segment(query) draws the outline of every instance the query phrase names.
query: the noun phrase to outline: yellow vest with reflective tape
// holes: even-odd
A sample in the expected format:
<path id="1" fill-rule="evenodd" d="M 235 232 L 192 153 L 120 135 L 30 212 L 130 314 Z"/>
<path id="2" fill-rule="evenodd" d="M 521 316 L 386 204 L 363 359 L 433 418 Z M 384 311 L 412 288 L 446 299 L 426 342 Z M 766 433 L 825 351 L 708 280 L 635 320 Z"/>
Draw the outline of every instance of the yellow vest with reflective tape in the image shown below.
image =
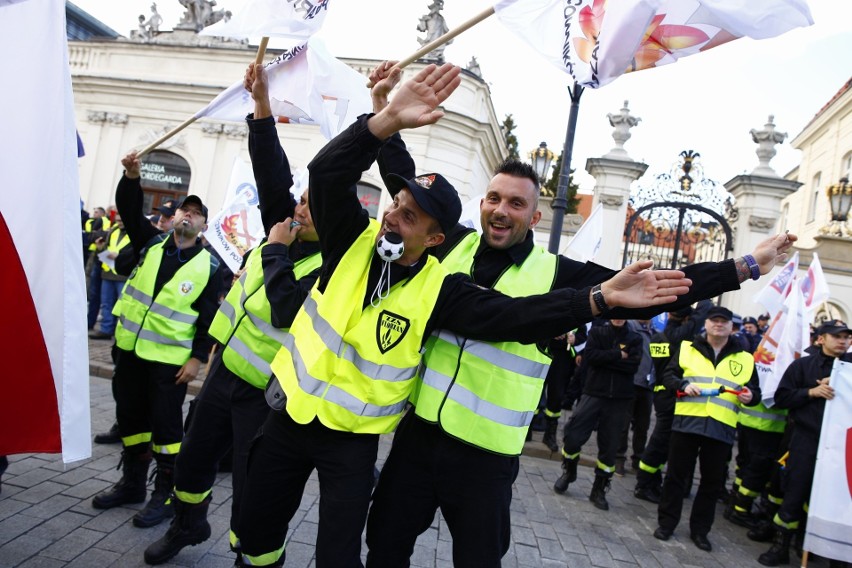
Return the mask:
<path id="1" fill-rule="evenodd" d="M 298 313 L 282 346 L 271 366 L 287 397 L 286 410 L 296 423 L 307 424 L 316 417 L 329 429 L 359 433 L 388 433 L 394 429 L 405 407 L 413 385 L 427 323 L 434 309 L 446 272 L 432 256 L 423 256 L 425 264 L 413 278 L 394 285 L 377 307 L 361 305 L 366 294 L 370 266 L 380 225 L 372 220 L 369 225 L 344 254 L 323 292 L 316 285 Z"/>
<path id="2" fill-rule="evenodd" d="M 650 343 L 649 346 L 650 354 L 652 358 L 662 358 L 670 356 L 670 344 L 667 342 L 663 343 Z"/>
<path id="3" fill-rule="evenodd" d="M 242 275 L 234 284 L 214 317 L 209 333 L 223 345 L 222 361 L 229 370 L 253 386 L 264 389 L 272 373 L 270 364 L 283 343 L 288 328 L 275 328 L 271 322 L 271 308 L 265 291 L 261 252 L 267 243 L 252 251 Z M 322 260 L 318 252 L 295 262 L 293 272 L 297 281 L 321 266 Z"/>
<path id="4" fill-rule="evenodd" d="M 539 402 L 543 385 L 551 360 L 533 344 L 525 345 L 514 342 L 484 342 L 462 337 L 445 330 L 438 330 L 429 338 L 419 374 L 420 379 L 411 397 L 418 417 L 433 423 L 439 423 L 445 432 L 479 448 L 505 455 L 516 455 L 521 453 L 528 428 Z M 536 246 L 521 266 L 511 265 L 499 278 L 493 288 L 507 295 L 517 297 L 546 293 L 553 287 L 559 258 Z M 473 239 L 456 248 L 442 263 L 451 272 L 470 272 L 479 237 Z"/>
<path id="5" fill-rule="evenodd" d="M 683 370 L 683 378 L 689 380 L 690 384 L 702 389 L 716 388 L 723 386 L 730 389 L 739 390 L 750 381 L 754 368 L 753 355 L 745 351 L 731 354 L 722 359 L 716 366 L 696 349 L 690 341 L 682 341 L 678 363 Z M 729 393 L 724 393 L 717 396 L 680 397 L 675 404 L 675 415 L 714 419 L 732 428 L 736 428 L 740 405 L 736 395 Z"/>
<path id="6" fill-rule="evenodd" d="M 89 233 L 94 232 L 92 228 L 95 218 L 91 218 L 86 220 L 84 232 Z M 102 222 L 102 226 L 101 231 L 106 231 L 110 229 L 111 224 L 108 217 L 104 216 L 105 217 L 101 217 Z M 89 251 L 97 251 L 97 245 L 93 242 L 91 242 L 88 248 Z"/>
<path id="7" fill-rule="evenodd" d="M 767 432 L 783 433 L 786 428 L 788 411 L 780 409 L 768 408 L 761 402 L 756 405 L 751 407 L 741 407 L 738 419 L 740 424 L 752 428 L 762 431 Z"/>
<path id="8" fill-rule="evenodd" d="M 117 228 L 110 233 L 107 246 L 107 251 L 115 253 L 116 255 L 124 248 L 130 244 L 129 236 L 126 233 L 120 237 L 121 230 Z M 115 270 L 106 264 L 102 262 L 101 266 L 103 271 L 117 274 Z"/>
<path id="9" fill-rule="evenodd" d="M 164 249 L 165 239 L 150 247 L 125 286 L 122 294 L 113 311 L 119 320 L 115 332 L 116 346 L 124 350 L 134 352 L 142 359 L 181 366 L 190 359 L 198 312 L 192 306 L 207 285 L 213 264 L 210 253 L 203 249 L 177 270 L 170 280 L 165 283 L 155 298 L 153 292 Z"/>

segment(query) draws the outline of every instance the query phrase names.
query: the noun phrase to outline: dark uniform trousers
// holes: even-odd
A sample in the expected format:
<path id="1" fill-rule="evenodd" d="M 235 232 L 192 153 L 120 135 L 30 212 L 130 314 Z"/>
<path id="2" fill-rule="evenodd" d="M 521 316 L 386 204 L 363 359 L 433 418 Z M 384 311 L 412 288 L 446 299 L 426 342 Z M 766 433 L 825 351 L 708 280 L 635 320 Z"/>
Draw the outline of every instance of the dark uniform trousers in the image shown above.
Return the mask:
<path id="1" fill-rule="evenodd" d="M 240 541 L 242 554 L 259 556 L 278 550 L 284 545 L 289 523 L 300 505 L 305 485 L 313 470 L 317 469 L 321 493 L 316 551 L 316 568 L 353 568 L 362 566 L 360 558 L 361 540 L 374 481 L 374 467 L 377 457 L 379 436 L 375 434 L 360 434 L 333 430 L 323 425 L 316 418 L 306 425 L 298 424 L 285 412 L 270 412 L 250 449 L 248 461 L 248 473 L 236 532 Z"/>
<path id="2" fill-rule="evenodd" d="M 444 434 L 438 426 L 421 420 L 410 410 L 400 423 L 394 436 L 394 447 L 382 470 L 367 525 L 367 568 L 401 568 L 409 566 L 417 537 L 429 528 L 439 506 L 450 531 L 453 542 L 453 562 L 455 566 L 490 568 L 501 566 L 501 560 L 510 546 L 510 529 L 509 507 L 512 497 L 511 487 L 518 475 L 519 461 L 516 456 L 502 456 L 482 450 Z"/>
<path id="3" fill-rule="evenodd" d="M 233 373 L 223 364 L 220 356 L 216 356 L 201 391 L 193 402 L 192 417 L 177 460 L 175 476 L 175 487 L 178 491 L 199 494 L 210 490 L 215 482 L 219 462 L 233 446 L 232 483 L 233 487 L 231 529 L 236 533 L 236 521 L 245 484 L 248 455 L 251 443 L 264 421 L 269 411 L 264 395 L 264 391 L 251 385 Z"/>
<path id="4" fill-rule="evenodd" d="M 785 523 L 791 523 L 800 521 L 805 517 L 804 506 L 809 500 L 816 462 L 816 458 L 819 442 L 819 437 L 798 431 L 794 428 L 789 447 L 789 456 L 786 463 L 786 473 L 782 485 L 784 492 L 784 499 L 777 516 Z"/>
<path id="5" fill-rule="evenodd" d="M 700 473 L 700 483 L 693 502 L 690 517 L 690 533 L 705 536 L 711 531 L 714 518 L 717 499 L 724 484 L 727 461 L 732 445 L 703 435 L 674 431 L 671 436 L 670 449 L 666 476 L 663 485 L 661 500 L 658 509 L 658 523 L 660 527 L 673 531 L 679 523 L 682 513 L 683 502 L 697 459 L 699 463 Z"/>
<path id="6" fill-rule="evenodd" d="M 662 390 L 654 393 L 654 407 L 656 419 L 655 426 L 643 453 L 640 457 L 642 463 L 654 468 L 660 468 L 666 463 L 669 453 L 669 447 L 674 417 L 674 409 L 676 401 L 675 395 L 668 390 Z M 645 488 L 651 486 L 654 478 L 652 474 L 640 469 L 637 473 L 637 488 Z"/>
<path id="7" fill-rule="evenodd" d="M 144 360 L 132 352 L 119 349 L 115 372 L 113 393 L 116 401 L 116 413 L 121 437 L 151 432 L 153 445 L 166 445 L 180 443 L 183 437 L 183 425 L 182 406 L 187 390 L 187 384 L 175 384 L 176 378 L 180 366 Z M 147 443 L 142 451 L 147 450 Z"/>
<path id="8" fill-rule="evenodd" d="M 634 391 L 635 395 L 632 403 L 628 408 L 617 454 L 617 459 L 626 459 L 628 448 L 630 427 L 633 427 L 632 449 L 633 453 L 631 460 L 637 464 L 645 450 L 653 405 L 654 395 L 652 390 L 634 384 Z"/>
<path id="9" fill-rule="evenodd" d="M 739 424 L 738 429 L 737 441 L 738 445 L 737 466 L 737 476 L 742 487 L 759 493 L 763 491 L 773 472 L 775 464 L 782 455 L 778 453 L 784 436 L 784 432 L 767 432 Z"/>
<path id="10" fill-rule="evenodd" d="M 563 450 L 565 454 L 572 455 L 580 452 L 583 445 L 587 442 L 595 428 L 597 428 L 598 454 L 598 461 L 609 468 L 614 468 L 616 455 L 627 416 L 628 409 L 632 404 L 632 398 L 616 399 L 599 397 L 586 394 L 581 399 L 564 429 Z M 598 468 L 595 474 L 607 477 L 612 477 L 612 470 L 607 471 Z"/>

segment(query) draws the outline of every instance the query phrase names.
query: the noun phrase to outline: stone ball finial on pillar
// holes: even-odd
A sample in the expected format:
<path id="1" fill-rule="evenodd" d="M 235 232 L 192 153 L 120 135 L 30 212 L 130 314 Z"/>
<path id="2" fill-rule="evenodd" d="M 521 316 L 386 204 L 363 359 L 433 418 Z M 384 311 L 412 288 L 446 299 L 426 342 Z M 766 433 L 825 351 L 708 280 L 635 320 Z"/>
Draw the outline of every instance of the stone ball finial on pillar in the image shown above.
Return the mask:
<path id="1" fill-rule="evenodd" d="M 610 123 L 614 128 L 612 135 L 616 145 L 603 157 L 614 159 L 618 159 L 631 160 L 624 147 L 624 143 L 631 138 L 630 129 L 638 124 L 642 119 L 632 116 L 629 111 L 628 106 L 629 101 L 625 100 L 623 108 L 616 114 L 608 113 L 607 117 Z"/>
<path id="2" fill-rule="evenodd" d="M 774 115 L 769 115 L 768 121 L 764 126 L 763 130 L 752 129 L 750 133 L 754 142 L 758 144 L 758 148 L 756 151 L 759 161 L 758 166 L 753 170 L 752 175 L 772 177 L 780 177 L 769 164 L 770 160 L 777 154 L 775 146 L 783 142 L 787 137 L 787 133 L 779 132 L 775 130 Z"/>

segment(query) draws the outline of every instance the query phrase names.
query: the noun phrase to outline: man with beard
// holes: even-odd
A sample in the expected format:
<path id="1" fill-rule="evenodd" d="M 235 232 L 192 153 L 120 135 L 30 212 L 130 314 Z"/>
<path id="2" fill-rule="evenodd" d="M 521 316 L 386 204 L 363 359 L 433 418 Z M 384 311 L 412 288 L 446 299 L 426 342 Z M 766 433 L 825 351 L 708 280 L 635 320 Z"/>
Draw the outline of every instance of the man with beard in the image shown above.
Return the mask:
<path id="1" fill-rule="evenodd" d="M 453 537 L 453 559 L 456 566 L 498 566 L 510 543 L 510 502 L 528 425 L 538 405 L 549 362 L 532 343 L 501 342 L 486 343 L 439 329 L 429 338 L 410 401 L 414 404 L 398 425 L 391 453 L 383 468 L 367 522 L 368 567 L 407 567 L 418 535 L 428 529 L 440 507 Z M 447 271 L 468 273 L 478 286 L 495 289 L 510 296 L 524 297 L 552 290 L 593 286 L 595 305 L 605 318 L 644 319 L 739 287 L 739 282 L 768 273 L 797 237 L 778 235 L 759 244 L 751 255 L 718 263 L 701 263 L 683 269 L 694 285 L 673 304 L 642 309 L 611 309 L 599 286 L 617 272 L 592 263 L 585 264 L 551 254 L 535 245 L 532 230 L 540 220 L 538 178 L 530 166 L 517 160 L 507 160 L 496 167 L 480 205 L 482 235 L 457 223 L 433 251 Z M 383 145 L 381 158 L 388 160 L 391 154 L 408 153 L 400 136 L 393 136 Z M 371 82 L 386 84 L 383 90 L 389 93 L 398 77 L 390 62 Z M 414 175 L 414 161 L 408 156 L 409 170 L 392 172 L 407 178 Z M 564 459 L 565 467 L 577 466 L 572 460 Z M 395 165 L 403 161 L 394 155 Z"/>
<path id="2" fill-rule="evenodd" d="M 143 194 L 140 183 L 140 161 L 134 151 L 121 160 L 125 170 L 116 190 L 116 203 L 134 251 L 141 258 L 113 311 L 119 318 L 115 334 L 117 361 L 113 380 L 117 419 L 122 442 L 122 477 L 113 487 L 95 496 L 93 508 L 105 509 L 145 501 L 147 472 L 153 456 L 157 463 L 155 487 L 150 500 L 133 518 L 134 526 L 152 527 L 174 514 L 169 497 L 173 482 L 174 463 L 183 437 L 182 405 L 189 383 L 206 360 L 212 343 L 207 331 L 216 311 L 221 280 L 219 264 L 202 246 L 199 235 L 206 227 L 208 211 L 198 196 L 190 195 L 183 199 L 175 212 L 172 232 L 164 233 L 153 227 L 143 214 Z"/>

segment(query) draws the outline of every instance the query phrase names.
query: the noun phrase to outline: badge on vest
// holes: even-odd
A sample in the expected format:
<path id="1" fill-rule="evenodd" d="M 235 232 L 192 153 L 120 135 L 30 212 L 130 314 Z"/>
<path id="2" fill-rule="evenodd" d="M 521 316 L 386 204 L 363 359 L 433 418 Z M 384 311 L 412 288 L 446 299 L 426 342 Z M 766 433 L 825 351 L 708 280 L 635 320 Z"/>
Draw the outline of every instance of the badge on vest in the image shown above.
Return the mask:
<path id="1" fill-rule="evenodd" d="M 401 342 L 410 327 L 410 321 L 402 316 L 383 310 L 379 316 L 376 332 L 377 343 L 381 353 L 385 353 Z"/>
<path id="2" fill-rule="evenodd" d="M 186 296 L 192 291 L 194 287 L 194 283 L 190 281 L 185 281 L 180 284 L 179 289 L 180 294 Z"/>
<path id="3" fill-rule="evenodd" d="M 729 368 L 731 372 L 734 376 L 738 376 L 743 369 L 743 365 L 739 362 L 734 360 L 729 360 Z"/>

